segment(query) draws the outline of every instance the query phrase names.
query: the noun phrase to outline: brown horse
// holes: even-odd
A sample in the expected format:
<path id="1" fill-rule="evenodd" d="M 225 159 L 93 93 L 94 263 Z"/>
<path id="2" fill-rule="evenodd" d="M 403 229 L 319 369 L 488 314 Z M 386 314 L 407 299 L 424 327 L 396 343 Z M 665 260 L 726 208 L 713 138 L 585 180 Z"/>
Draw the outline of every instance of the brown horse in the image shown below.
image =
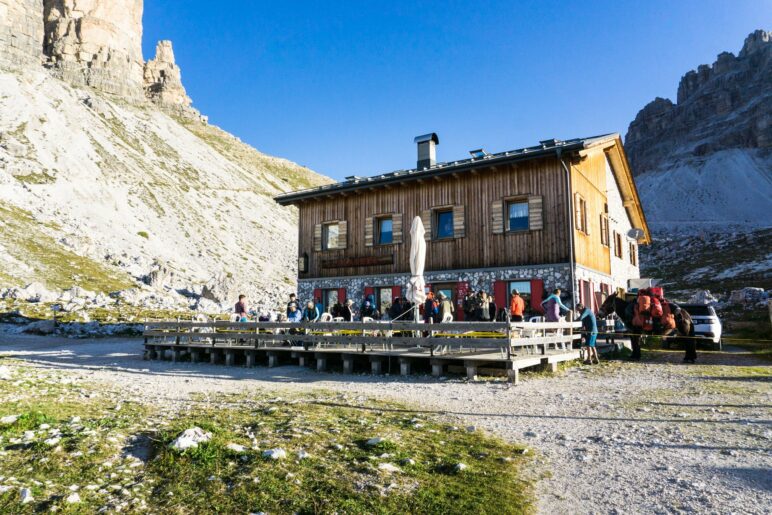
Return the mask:
<path id="1" fill-rule="evenodd" d="M 655 335 L 668 336 L 673 334 L 674 330 L 657 330 L 655 325 L 655 331 L 645 331 L 632 323 L 634 302 L 629 302 L 619 297 L 617 293 L 613 293 L 604 302 L 598 311 L 598 315 L 601 319 L 615 312 L 623 322 L 631 334 L 632 353 L 631 360 L 641 360 L 641 339 L 647 335 Z M 682 337 L 686 351 L 684 361 L 696 362 L 696 343 L 694 339 L 694 326 L 691 317 L 687 311 L 670 302 L 676 322 L 675 332 Z"/>

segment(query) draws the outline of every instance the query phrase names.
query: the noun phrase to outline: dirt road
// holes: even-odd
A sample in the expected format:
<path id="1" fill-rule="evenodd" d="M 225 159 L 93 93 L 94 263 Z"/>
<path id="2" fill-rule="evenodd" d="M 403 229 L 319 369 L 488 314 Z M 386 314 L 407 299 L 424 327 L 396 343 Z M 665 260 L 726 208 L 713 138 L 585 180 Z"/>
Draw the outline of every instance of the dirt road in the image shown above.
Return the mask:
<path id="1" fill-rule="evenodd" d="M 697 366 L 679 364 L 681 353 L 651 352 L 646 363 L 615 363 L 571 368 L 554 376 L 526 374 L 518 387 L 497 381 L 472 382 L 451 378 L 350 375 L 317 372 L 293 366 L 247 369 L 201 364 L 141 361 L 141 340 L 78 340 L 0 335 L 0 354 L 120 386 L 127 399 L 140 399 L 176 410 L 186 406 L 192 395 L 263 390 L 333 390 L 395 400 L 432 411 L 438 411 L 501 437 L 526 444 L 537 455 L 539 510 L 544 513 L 768 513 L 772 511 L 772 367 L 749 356 L 736 353 L 703 353 Z"/>

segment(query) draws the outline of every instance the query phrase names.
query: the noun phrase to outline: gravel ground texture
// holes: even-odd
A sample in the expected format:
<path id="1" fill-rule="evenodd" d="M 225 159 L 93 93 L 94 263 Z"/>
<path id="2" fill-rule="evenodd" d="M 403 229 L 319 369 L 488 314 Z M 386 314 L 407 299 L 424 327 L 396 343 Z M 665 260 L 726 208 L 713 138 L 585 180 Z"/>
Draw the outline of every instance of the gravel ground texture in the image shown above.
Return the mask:
<path id="1" fill-rule="evenodd" d="M 540 513 L 772 513 L 772 366 L 747 354 L 728 352 L 701 353 L 698 365 L 681 365 L 681 352 L 651 351 L 641 363 L 605 362 L 601 365 L 570 367 L 555 374 L 525 374 L 517 387 L 502 381 L 469 381 L 455 377 L 343 375 L 290 366 L 249 369 L 219 365 L 143 361 L 141 339 L 74 340 L 63 338 L 0 334 L 0 354 L 41 366 L 67 371 L 80 377 L 108 383 L 123 390 L 124 398 L 164 406 L 171 412 L 187 409 L 191 400 L 221 393 L 246 393 L 266 390 L 295 392 L 322 389 L 398 401 L 427 411 L 438 412 L 461 423 L 528 446 L 535 453 L 538 505 Z"/>

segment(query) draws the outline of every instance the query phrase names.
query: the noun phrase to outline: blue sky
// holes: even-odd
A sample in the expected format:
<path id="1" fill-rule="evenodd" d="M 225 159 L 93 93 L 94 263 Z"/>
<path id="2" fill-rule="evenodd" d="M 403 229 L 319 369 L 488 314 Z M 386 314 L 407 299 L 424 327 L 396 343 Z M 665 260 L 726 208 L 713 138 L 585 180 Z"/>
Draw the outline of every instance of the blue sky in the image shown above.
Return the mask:
<path id="1" fill-rule="evenodd" d="M 467 150 L 482 147 L 491 152 L 520 148 L 550 137 L 565 138 L 624 131 L 641 107 L 658 95 L 674 100 L 680 76 L 701 63 L 712 63 L 720 51 L 738 52 L 746 35 L 756 28 L 772 29 L 772 0 L 520 1 L 349 1 L 145 0 L 143 47 L 146 59 L 152 57 L 157 39 L 172 39 L 187 91 L 197 107 L 216 124 L 264 152 L 293 160 L 337 179 L 353 174 L 368 175 L 415 166 L 414 136 L 433 131 L 439 134 L 438 160 L 445 161 L 467 157 Z"/>

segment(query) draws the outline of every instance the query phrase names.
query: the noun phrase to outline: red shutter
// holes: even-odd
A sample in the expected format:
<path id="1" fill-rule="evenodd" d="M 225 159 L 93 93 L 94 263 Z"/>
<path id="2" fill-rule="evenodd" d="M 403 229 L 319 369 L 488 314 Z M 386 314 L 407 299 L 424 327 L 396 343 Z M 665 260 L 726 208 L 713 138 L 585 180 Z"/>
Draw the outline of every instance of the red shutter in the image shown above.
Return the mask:
<path id="1" fill-rule="evenodd" d="M 316 303 L 319 301 L 321 301 L 322 295 L 322 290 L 317 288 L 313 290 L 313 298 L 312 300 Z"/>
<path id="2" fill-rule="evenodd" d="M 343 304 L 346 299 L 346 289 L 344 288 L 339 288 L 338 291 L 338 299 L 339 303 Z"/>
<path id="3" fill-rule="evenodd" d="M 533 279 L 530 281 L 531 289 L 531 309 L 538 313 L 543 313 L 544 311 L 541 305 L 542 299 L 543 301 L 544 287 L 543 280 L 539 279 Z"/>
<path id="4" fill-rule="evenodd" d="M 364 295 L 365 299 L 363 300 L 367 300 L 367 297 L 371 295 L 375 296 L 374 295 L 374 291 L 375 291 L 373 287 L 365 287 L 364 290 Z"/>
<path id="5" fill-rule="evenodd" d="M 463 306 L 464 298 L 469 291 L 469 282 L 458 282 L 456 288 L 456 306 L 455 315 L 457 321 L 464 321 L 464 315 Z"/>
<path id="6" fill-rule="evenodd" d="M 508 305 L 507 292 L 507 281 L 495 281 L 493 285 L 493 294 L 495 298 L 495 303 L 498 309 L 504 308 Z"/>
<path id="7" fill-rule="evenodd" d="M 399 298 L 402 296 L 402 287 L 400 286 L 393 286 L 392 289 L 392 300 Z"/>

